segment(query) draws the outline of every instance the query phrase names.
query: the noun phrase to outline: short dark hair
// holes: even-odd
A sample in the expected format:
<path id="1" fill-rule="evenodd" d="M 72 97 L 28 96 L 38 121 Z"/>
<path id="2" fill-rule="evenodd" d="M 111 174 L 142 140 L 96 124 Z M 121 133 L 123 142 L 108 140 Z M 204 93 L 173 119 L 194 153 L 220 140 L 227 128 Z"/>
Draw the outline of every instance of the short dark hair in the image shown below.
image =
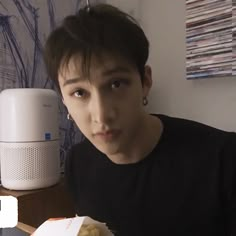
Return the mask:
<path id="1" fill-rule="evenodd" d="M 76 54 L 80 55 L 82 60 L 82 68 L 83 72 L 88 72 L 92 55 L 98 56 L 107 53 L 110 55 L 119 55 L 126 58 L 129 62 L 134 64 L 139 72 L 142 80 L 144 73 L 144 69 L 149 53 L 149 42 L 142 29 L 135 19 L 126 13 L 113 6 L 106 4 L 97 4 L 88 8 L 86 7 L 82 8 L 74 15 L 67 16 L 63 21 L 61 25 L 51 32 L 46 42 L 44 50 L 44 60 L 49 77 L 54 81 L 59 89 L 58 76 L 59 70 L 63 64 L 68 65 L 69 60 Z"/>

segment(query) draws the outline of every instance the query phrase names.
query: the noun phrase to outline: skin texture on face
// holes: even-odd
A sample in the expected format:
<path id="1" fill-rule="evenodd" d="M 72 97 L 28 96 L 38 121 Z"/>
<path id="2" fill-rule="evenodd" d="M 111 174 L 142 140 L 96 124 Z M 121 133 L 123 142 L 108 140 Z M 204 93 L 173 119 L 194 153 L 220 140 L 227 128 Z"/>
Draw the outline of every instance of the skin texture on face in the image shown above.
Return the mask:
<path id="1" fill-rule="evenodd" d="M 131 157 L 135 154 L 135 150 L 143 140 L 143 136 L 145 132 L 147 120 L 150 116 L 144 111 L 143 104 L 143 97 L 147 97 L 151 84 L 150 68 L 146 67 L 143 86 L 137 68 L 122 58 L 105 56 L 101 58 L 92 57 L 90 67 L 88 79 L 82 72 L 80 56 L 71 59 L 68 65 L 61 68 L 58 79 L 64 103 L 72 117 L 74 121 L 85 136 L 96 148 L 108 156 L 113 162 L 118 163 L 129 162 Z"/>

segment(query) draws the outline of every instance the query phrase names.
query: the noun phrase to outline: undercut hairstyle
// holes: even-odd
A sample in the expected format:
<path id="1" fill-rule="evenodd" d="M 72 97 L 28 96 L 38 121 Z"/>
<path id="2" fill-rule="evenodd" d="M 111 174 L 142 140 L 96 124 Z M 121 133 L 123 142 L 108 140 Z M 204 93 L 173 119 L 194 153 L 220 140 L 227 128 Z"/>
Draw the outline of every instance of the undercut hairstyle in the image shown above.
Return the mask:
<path id="1" fill-rule="evenodd" d="M 74 15 L 67 16 L 58 27 L 49 34 L 44 49 L 44 60 L 48 75 L 55 83 L 55 85 L 59 88 L 58 76 L 62 67 L 67 66 L 72 57 L 79 55 L 81 59 L 82 73 L 88 76 L 92 56 L 98 57 L 103 55 L 118 56 L 125 59 L 136 67 L 140 75 L 141 82 L 143 78 L 145 65 L 149 54 L 149 42 L 142 29 L 136 20 L 128 14 L 109 4 L 98 4 L 96 5 L 82 8 Z"/>

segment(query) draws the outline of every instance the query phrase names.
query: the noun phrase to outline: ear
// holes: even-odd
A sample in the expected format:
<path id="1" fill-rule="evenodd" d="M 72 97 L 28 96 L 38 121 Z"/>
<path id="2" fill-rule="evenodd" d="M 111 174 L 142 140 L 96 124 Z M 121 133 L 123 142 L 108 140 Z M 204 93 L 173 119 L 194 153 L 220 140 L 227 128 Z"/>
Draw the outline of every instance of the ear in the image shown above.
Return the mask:
<path id="1" fill-rule="evenodd" d="M 65 105 L 64 98 L 62 96 L 61 100 L 64 105 Z"/>
<path id="2" fill-rule="evenodd" d="M 65 103 L 65 101 L 63 97 L 62 93 L 60 93 L 60 98 L 64 106 L 66 106 Z"/>
<path id="3" fill-rule="evenodd" d="M 144 71 L 144 75 L 142 83 L 143 91 L 143 97 L 147 97 L 152 86 L 152 71 L 150 66 L 149 65 L 145 65 Z"/>

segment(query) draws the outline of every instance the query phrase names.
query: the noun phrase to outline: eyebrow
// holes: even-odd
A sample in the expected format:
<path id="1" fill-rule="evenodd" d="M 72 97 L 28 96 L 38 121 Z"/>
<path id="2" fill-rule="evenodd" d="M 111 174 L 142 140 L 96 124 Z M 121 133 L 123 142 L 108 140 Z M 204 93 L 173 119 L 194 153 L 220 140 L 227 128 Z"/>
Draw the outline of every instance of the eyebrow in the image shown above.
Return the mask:
<path id="1" fill-rule="evenodd" d="M 107 76 L 118 73 L 129 73 L 130 71 L 130 69 L 126 67 L 122 66 L 117 67 L 113 68 L 103 71 L 105 72 L 101 73 L 105 76 Z"/>
<path id="2" fill-rule="evenodd" d="M 110 76 L 114 74 L 121 73 L 129 73 L 130 71 L 131 70 L 126 67 L 121 66 L 113 68 L 103 71 L 102 74 L 104 76 Z M 81 81 L 84 81 L 84 78 L 78 77 L 74 78 L 73 78 L 65 80 L 63 84 L 63 87 L 67 85 L 73 84 L 77 83 Z"/>
<path id="3" fill-rule="evenodd" d="M 73 78 L 65 80 L 63 84 L 63 87 L 67 85 L 78 83 L 80 81 L 81 81 L 85 80 L 80 77 L 75 77 L 77 78 Z"/>

